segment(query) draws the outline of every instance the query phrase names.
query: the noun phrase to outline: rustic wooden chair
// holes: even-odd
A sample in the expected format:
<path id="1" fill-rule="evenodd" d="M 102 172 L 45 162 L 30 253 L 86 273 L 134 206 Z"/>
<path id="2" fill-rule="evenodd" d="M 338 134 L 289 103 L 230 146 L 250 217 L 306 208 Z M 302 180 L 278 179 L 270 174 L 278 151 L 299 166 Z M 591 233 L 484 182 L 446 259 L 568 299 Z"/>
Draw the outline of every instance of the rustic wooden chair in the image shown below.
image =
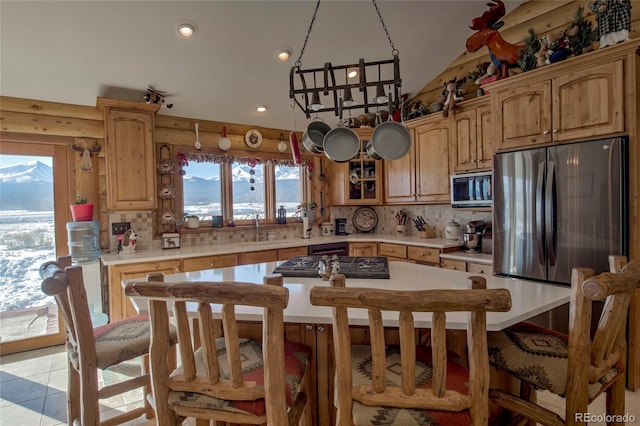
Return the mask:
<path id="1" fill-rule="evenodd" d="M 510 310 L 511 302 L 509 291 L 505 289 L 487 290 L 484 277 L 469 277 L 472 289 L 408 291 L 385 290 L 366 288 L 345 288 L 345 275 L 333 275 L 330 280 L 331 287 L 314 287 L 311 291 L 311 304 L 333 307 L 333 322 L 337 391 L 337 424 L 342 426 L 355 425 L 389 424 L 406 426 L 415 425 L 488 425 L 488 399 L 489 373 L 486 334 L 486 312 L 497 311 L 502 312 Z M 469 317 L 467 333 L 469 365 L 467 370 L 466 361 L 446 349 L 446 313 L 468 311 Z M 370 345 L 351 345 L 349 329 L 348 308 L 365 308 L 369 312 Z M 433 312 L 431 347 L 416 346 L 413 312 Z M 382 311 L 397 311 L 398 315 L 400 347 L 385 346 Z"/>
<path id="2" fill-rule="evenodd" d="M 178 425 L 187 417 L 195 417 L 198 425 L 209 424 L 210 420 L 242 424 L 297 425 L 306 405 L 306 387 L 310 379 L 308 372 L 312 355 L 309 346 L 284 341 L 283 313 L 288 301 L 288 289 L 283 287 L 282 275 L 266 275 L 264 285 L 238 282 L 192 282 L 164 283 L 162 273 L 149 274 L 147 282 L 130 282 L 125 289 L 125 295 L 148 298 L 152 329 L 152 343 L 150 351 L 152 382 L 158 425 Z M 263 307 L 263 341 L 239 338 L 235 312 L 236 306 Z M 177 324 L 181 364 L 175 371 L 170 371 L 164 359 L 169 343 L 168 332 L 170 312 Z M 188 302 L 197 302 L 200 348 L 194 350 L 187 310 Z M 211 304 L 220 304 L 224 338 L 217 334 Z"/>
<path id="3" fill-rule="evenodd" d="M 518 414 L 513 424 L 526 421 L 531 425 L 574 425 L 587 423 L 585 416 L 589 404 L 601 393 L 606 392 L 606 414 L 622 416 L 608 424 L 623 424 L 624 405 L 626 337 L 625 331 L 630 301 L 635 289 L 640 288 L 640 265 L 636 262 L 626 263 L 626 256 L 609 256 L 610 271 L 594 277 L 594 271 L 589 268 L 574 268 L 572 274 L 572 292 L 570 301 L 569 336 L 526 323 L 521 323 L 499 332 L 490 333 L 489 340 L 490 363 L 496 369 L 506 371 L 521 380 L 520 396 L 515 396 L 503 390 L 491 390 L 490 397 L 496 404 Z M 533 389 L 544 389 L 566 398 L 565 419 L 550 410 L 536 404 L 536 393 Z M 606 300 L 594 338 L 590 337 L 592 301 Z"/>
<path id="4" fill-rule="evenodd" d="M 93 328 L 80 264 L 71 266 L 71 256 L 59 257 L 57 262 L 47 262 L 40 266 L 40 274 L 43 279 L 41 288 L 44 293 L 54 297 L 64 320 L 66 335 L 66 346 L 68 357 L 68 379 L 67 412 L 69 425 L 77 424 L 88 425 L 108 424 L 113 425 L 124 423 L 145 414 L 147 418 L 153 417 L 154 413 L 146 398 L 150 387 L 150 377 L 147 372 L 148 354 L 151 334 L 148 317 L 139 316 Z M 144 386 L 144 407 L 136 408 L 106 420 L 100 421 L 100 400 L 124 393 Z M 98 370 L 104 370 L 121 362 L 133 359 L 144 355 L 143 372 L 139 376 L 112 384 L 99 387 Z M 168 347 L 164 360 L 175 363 L 175 351 L 171 352 Z M 175 344 L 175 329 L 173 333 Z"/>

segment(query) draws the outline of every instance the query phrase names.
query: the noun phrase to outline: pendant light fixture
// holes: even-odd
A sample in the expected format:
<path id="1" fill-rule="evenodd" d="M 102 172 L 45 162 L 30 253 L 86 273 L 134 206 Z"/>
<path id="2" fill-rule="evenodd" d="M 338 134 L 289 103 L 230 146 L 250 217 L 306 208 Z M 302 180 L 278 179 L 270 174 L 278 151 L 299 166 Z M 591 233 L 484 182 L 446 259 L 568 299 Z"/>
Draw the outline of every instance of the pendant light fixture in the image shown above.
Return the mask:
<path id="1" fill-rule="evenodd" d="M 302 59 L 317 15 L 321 0 L 318 0 L 298 59 L 290 72 L 290 89 L 289 96 L 293 103 L 302 110 L 307 118 L 311 118 L 311 114 L 326 112 L 332 112 L 338 117 L 338 106 L 353 109 L 363 108 L 366 114 L 371 107 L 374 111 L 382 104 L 388 103 L 389 97 L 384 88 L 389 85 L 392 98 L 392 105 L 395 109 L 399 108 L 401 82 L 399 60 L 399 52 L 395 47 L 377 4 L 375 0 L 371 0 L 374 6 L 380 22 L 389 42 L 391 49 L 392 59 L 372 62 L 366 62 L 361 58 L 356 62 L 343 65 L 334 65 L 330 62 L 325 62 L 323 67 L 308 69 L 302 69 Z M 351 89 L 358 89 L 363 95 L 363 102 L 355 101 Z M 366 94 L 369 87 L 375 87 L 376 96 L 371 98 Z M 375 75 L 375 68 L 378 68 L 378 79 L 368 80 L 370 75 Z M 316 73 L 321 74 L 321 81 L 316 82 Z M 320 89 L 324 92 L 324 98 L 320 100 Z M 313 86 L 307 85 L 313 76 Z M 355 75 L 351 74 L 355 70 Z M 338 100 L 342 97 L 343 101 Z"/>

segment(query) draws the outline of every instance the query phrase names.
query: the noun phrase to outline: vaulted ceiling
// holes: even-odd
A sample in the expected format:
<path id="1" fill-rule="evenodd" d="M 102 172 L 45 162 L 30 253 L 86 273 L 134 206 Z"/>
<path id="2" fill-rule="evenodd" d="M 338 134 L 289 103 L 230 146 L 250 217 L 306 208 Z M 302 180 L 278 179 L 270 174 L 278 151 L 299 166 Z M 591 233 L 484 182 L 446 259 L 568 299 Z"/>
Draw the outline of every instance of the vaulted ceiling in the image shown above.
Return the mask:
<path id="1" fill-rule="evenodd" d="M 162 108 L 159 114 L 283 129 L 303 130 L 309 122 L 299 109 L 292 110 L 289 95 L 289 70 L 299 56 L 316 5 L 315 1 L 4 1 L 0 2 L 1 58 L 0 95 L 93 106 L 99 96 L 141 101 L 149 84 L 168 93 L 167 102 L 175 104 L 172 109 Z M 465 50 L 465 40 L 472 32 L 467 25 L 487 9 L 486 0 L 408 1 L 378 0 L 378 5 L 392 40 L 399 51 L 403 93 L 415 94 Z M 368 62 L 391 59 L 391 48 L 371 1 L 325 1 L 321 2 L 302 60 L 303 69 L 322 67 L 326 61 L 336 65 L 355 63 L 362 57 Z M 175 29 L 183 21 L 196 23 L 196 35 L 190 39 L 179 38 Z M 294 53 L 287 63 L 274 59 L 279 47 L 290 47 Z M 259 115 L 255 109 L 260 104 L 267 104 L 268 111 Z M 506 1 L 508 13 L 521 1 Z M 322 117 L 331 124 L 336 120 L 329 112 Z"/>

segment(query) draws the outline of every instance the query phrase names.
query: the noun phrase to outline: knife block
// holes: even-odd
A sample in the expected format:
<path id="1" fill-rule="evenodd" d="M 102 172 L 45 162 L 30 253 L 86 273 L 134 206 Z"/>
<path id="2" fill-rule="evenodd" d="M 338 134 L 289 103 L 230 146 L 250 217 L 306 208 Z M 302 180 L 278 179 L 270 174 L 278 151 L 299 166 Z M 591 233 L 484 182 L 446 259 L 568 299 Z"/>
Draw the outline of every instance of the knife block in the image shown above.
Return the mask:
<path id="1" fill-rule="evenodd" d="M 434 228 L 432 227 L 427 223 L 426 222 L 423 226 L 425 230 L 423 231 L 419 231 L 419 237 L 422 238 L 435 238 L 436 234 Z"/>

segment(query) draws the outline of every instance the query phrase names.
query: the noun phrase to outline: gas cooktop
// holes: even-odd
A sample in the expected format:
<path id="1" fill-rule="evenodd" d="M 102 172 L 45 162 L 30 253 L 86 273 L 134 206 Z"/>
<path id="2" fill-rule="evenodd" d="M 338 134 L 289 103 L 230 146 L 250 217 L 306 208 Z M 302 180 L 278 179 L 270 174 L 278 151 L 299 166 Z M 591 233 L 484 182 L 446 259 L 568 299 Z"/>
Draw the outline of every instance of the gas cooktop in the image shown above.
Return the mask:
<path id="1" fill-rule="evenodd" d="M 339 256 L 338 260 L 340 267 L 340 273 L 350 278 L 390 279 L 388 265 L 387 257 L 361 257 Z M 273 272 L 281 274 L 285 277 L 315 277 L 320 278 L 317 269 L 318 264 L 323 256 L 295 256 L 275 268 Z M 329 257 L 330 262 L 332 257 Z"/>

